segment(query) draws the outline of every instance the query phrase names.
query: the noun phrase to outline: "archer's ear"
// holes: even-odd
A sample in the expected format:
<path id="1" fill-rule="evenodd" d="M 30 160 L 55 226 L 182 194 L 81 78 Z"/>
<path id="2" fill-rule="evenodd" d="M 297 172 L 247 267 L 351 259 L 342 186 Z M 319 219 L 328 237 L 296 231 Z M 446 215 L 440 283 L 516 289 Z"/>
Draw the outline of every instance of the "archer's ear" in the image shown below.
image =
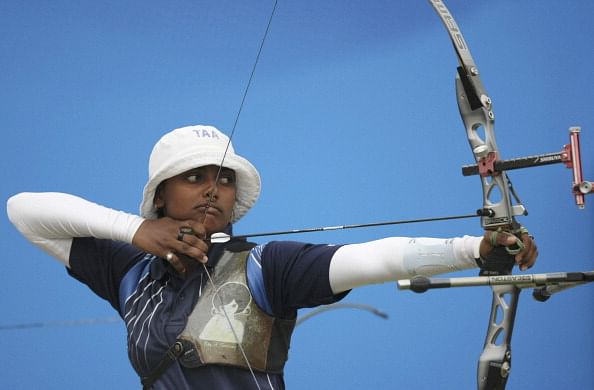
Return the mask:
<path id="1" fill-rule="evenodd" d="M 164 207 L 165 205 L 164 193 L 165 181 L 162 181 L 157 187 L 155 191 L 155 195 L 153 200 L 153 204 L 156 209 L 160 209 Z"/>

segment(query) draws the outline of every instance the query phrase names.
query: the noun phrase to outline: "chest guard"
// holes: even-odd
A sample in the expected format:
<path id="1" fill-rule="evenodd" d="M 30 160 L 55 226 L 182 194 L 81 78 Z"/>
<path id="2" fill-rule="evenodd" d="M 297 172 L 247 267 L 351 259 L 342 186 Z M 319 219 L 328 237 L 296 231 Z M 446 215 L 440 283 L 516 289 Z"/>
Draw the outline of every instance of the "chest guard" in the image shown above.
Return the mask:
<path id="1" fill-rule="evenodd" d="M 225 250 L 211 274 L 214 284 L 209 282 L 203 287 L 201 295 L 188 318 L 186 326 L 178 338 L 183 345 L 183 353 L 178 360 L 186 367 L 197 367 L 208 364 L 217 364 L 248 368 L 238 343 L 240 343 L 253 369 L 264 372 L 281 373 L 287 360 L 291 334 L 295 325 L 295 320 L 283 320 L 270 316 L 258 307 L 251 294 L 247 283 L 246 270 L 249 249 L 236 252 Z"/>

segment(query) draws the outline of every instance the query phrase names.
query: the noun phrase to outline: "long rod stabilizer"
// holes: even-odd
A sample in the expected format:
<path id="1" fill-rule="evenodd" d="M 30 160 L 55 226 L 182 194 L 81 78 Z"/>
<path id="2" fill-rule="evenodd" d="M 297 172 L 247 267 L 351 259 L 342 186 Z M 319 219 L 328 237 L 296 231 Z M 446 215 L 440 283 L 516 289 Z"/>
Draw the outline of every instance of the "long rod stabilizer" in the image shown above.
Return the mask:
<path id="1" fill-rule="evenodd" d="M 429 278 L 424 276 L 420 276 L 407 280 L 401 280 L 397 283 L 399 290 L 410 290 L 419 293 L 425 292 L 430 289 L 458 287 L 487 286 L 512 285 L 521 289 L 534 287 L 539 288 L 542 294 L 547 295 L 543 300 L 536 296 L 536 300 L 544 301 L 554 293 L 559 292 L 565 289 L 594 281 L 594 271 L 586 272 L 562 272 L 533 274 L 467 277 L 447 278 Z"/>

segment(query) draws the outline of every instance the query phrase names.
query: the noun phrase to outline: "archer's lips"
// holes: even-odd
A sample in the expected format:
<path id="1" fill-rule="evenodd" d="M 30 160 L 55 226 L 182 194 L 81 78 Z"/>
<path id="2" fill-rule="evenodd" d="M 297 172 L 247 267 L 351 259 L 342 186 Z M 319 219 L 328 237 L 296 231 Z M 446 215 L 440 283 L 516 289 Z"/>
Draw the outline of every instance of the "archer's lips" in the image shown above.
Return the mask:
<path id="1" fill-rule="evenodd" d="M 222 214 L 222 210 L 215 205 L 211 204 L 212 205 L 202 204 L 199 205 L 194 208 L 200 212 L 200 213 L 205 214 L 209 214 L 213 215 Z"/>

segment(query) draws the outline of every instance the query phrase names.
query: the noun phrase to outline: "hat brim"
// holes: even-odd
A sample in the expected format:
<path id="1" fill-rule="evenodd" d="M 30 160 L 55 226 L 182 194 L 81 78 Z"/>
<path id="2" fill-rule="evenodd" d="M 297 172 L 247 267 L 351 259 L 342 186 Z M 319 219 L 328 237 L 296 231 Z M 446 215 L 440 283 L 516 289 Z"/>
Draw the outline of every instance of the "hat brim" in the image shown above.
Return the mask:
<path id="1" fill-rule="evenodd" d="M 223 159 L 220 153 L 213 152 L 209 152 L 197 154 L 195 152 L 184 156 L 174 156 L 150 177 L 144 188 L 143 195 L 143 199 L 140 208 L 140 213 L 142 217 L 149 219 L 157 219 L 157 210 L 154 205 L 155 192 L 159 184 L 165 180 L 194 168 L 210 165 L 222 166 L 233 170 L 236 175 L 236 186 L 237 190 L 236 201 L 233 211 L 233 218 L 231 223 L 234 223 L 243 217 L 253 206 L 260 195 L 261 187 L 261 182 L 259 174 L 255 167 L 246 159 L 236 154 L 229 154 Z"/>

